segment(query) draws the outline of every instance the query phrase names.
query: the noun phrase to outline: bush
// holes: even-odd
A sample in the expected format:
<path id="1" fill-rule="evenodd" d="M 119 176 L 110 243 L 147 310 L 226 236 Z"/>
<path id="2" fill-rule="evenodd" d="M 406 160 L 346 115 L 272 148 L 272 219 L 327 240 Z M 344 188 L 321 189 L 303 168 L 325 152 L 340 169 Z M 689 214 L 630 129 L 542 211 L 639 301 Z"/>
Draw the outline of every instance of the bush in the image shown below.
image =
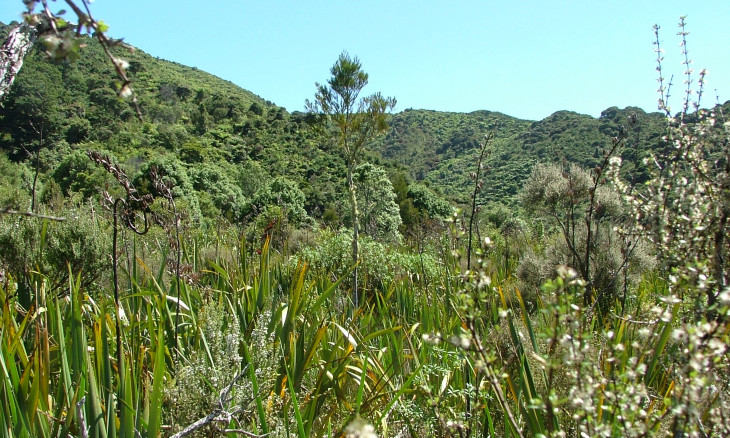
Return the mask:
<path id="1" fill-rule="evenodd" d="M 240 327 L 237 317 L 231 313 L 223 302 L 210 299 L 199 308 L 198 322 L 200 329 L 200 342 L 205 344 L 205 348 L 201 345 L 194 349 L 187 359 L 186 364 L 180 368 L 172 385 L 167 390 L 167 396 L 170 401 L 171 408 L 169 412 L 177 425 L 189 425 L 219 408 L 219 399 L 221 391 L 234 381 L 241 369 L 242 358 L 239 353 L 240 346 L 242 339 Z M 251 394 L 250 383 L 247 388 L 235 388 L 232 394 L 238 406 L 244 406 Z"/>
<path id="2" fill-rule="evenodd" d="M 402 222 L 398 205 L 395 201 L 396 196 L 391 182 L 386 173 L 382 168 L 369 163 L 359 165 L 355 168 L 354 179 L 357 190 L 358 207 L 360 214 L 360 223 L 363 233 L 377 240 L 396 243 L 401 241 L 399 229 Z M 351 224 L 352 219 L 346 216 Z"/>
<path id="3" fill-rule="evenodd" d="M 363 278 L 367 278 L 371 285 L 376 288 L 389 284 L 400 277 L 404 277 L 421 282 L 435 281 L 439 275 L 438 265 L 435 258 L 429 254 L 413 254 L 393 247 L 374 240 L 365 235 L 360 242 L 360 257 L 361 261 L 359 272 Z M 349 273 L 352 265 L 351 251 L 352 239 L 352 234 L 350 230 L 343 229 L 337 232 L 320 229 L 319 236 L 315 239 L 316 245 L 305 247 L 299 255 L 318 272 L 332 274 L 337 278 L 341 278 Z"/>
<path id="4" fill-rule="evenodd" d="M 110 235 L 94 218 L 88 211 L 77 209 L 70 209 L 57 213 L 67 218 L 62 222 L 46 221 L 39 219 L 5 215 L 0 217 L 0 246 L 3 250 L 0 254 L 0 260 L 10 273 L 14 275 L 27 285 L 34 270 L 49 278 L 52 290 L 58 291 L 68 286 L 69 271 L 74 275 L 81 274 L 82 287 L 93 290 L 98 288 L 104 274 L 109 272 L 110 265 L 111 243 Z"/>
<path id="5" fill-rule="evenodd" d="M 79 193 L 85 199 L 99 194 L 99 190 L 101 190 L 111 178 L 107 172 L 102 168 L 94 164 L 83 150 L 74 150 L 64 158 L 61 162 L 54 170 L 51 176 L 54 181 L 59 185 L 65 196 L 69 196 L 73 193 Z"/>
<path id="6" fill-rule="evenodd" d="M 304 207 L 305 201 L 305 197 L 303 193 L 294 182 L 285 177 L 277 177 L 271 181 L 268 185 L 258 190 L 247 210 L 244 210 L 244 214 L 256 214 L 265 210 L 270 206 L 277 206 L 286 212 L 287 219 L 293 226 L 297 227 L 307 220 L 308 216 Z"/>
<path id="7" fill-rule="evenodd" d="M 560 265 L 567 265 L 575 268 L 588 283 L 586 290 L 585 305 L 598 301 L 602 310 L 606 312 L 620 295 L 624 303 L 630 285 L 636 285 L 641 274 L 653 268 L 655 262 L 648 254 L 641 239 L 619 230 L 629 229 L 628 220 L 618 194 L 612 189 L 597 183 L 599 176 L 593 175 L 573 164 L 564 169 L 556 165 L 537 164 L 525 184 L 522 194 L 522 200 L 525 208 L 529 213 L 546 220 L 554 226 L 558 236 L 550 240 L 541 253 L 533 252 L 521 262 L 518 272 L 519 277 L 530 293 L 534 293 L 544 281 L 554 276 L 553 267 Z"/>

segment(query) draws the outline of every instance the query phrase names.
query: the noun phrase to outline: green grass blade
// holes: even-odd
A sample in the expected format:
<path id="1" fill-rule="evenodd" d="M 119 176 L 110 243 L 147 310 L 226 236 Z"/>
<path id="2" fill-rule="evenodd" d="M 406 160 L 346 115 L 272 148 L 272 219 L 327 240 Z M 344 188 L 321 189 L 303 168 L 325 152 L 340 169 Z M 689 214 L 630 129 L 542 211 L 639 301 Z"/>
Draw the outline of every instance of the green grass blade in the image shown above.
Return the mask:
<path id="1" fill-rule="evenodd" d="M 673 323 L 676 319 L 679 308 L 679 302 L 672 307 L 672 316 L 671 320 L 664 322 L 662 333 L 656 347 L 652 349 L 653 353 L 653 357 L 648 366 L 645 376 L 645 383 L 648 387 L 653 383 L 659 373 L 656 370 L 657 364 L 665 349 L 671 334 Z"/>
<path id="2" fill-rule="evenodd" d="M 357 393 L 356 398 L 355 411 L 355 415 L 358 416 L 360 415 L 360 409 L 362 405 L 365 383 L 367 376 L 367 369 L 368 365 L 367 354 L 365 360 L 362 362 L 363 366 Z"/>
<path id="3" fill-rule="evenodd" d="M 255 403 L 263 435 L 269 434 L 269 430 L 264 409 L 259 387 L 258 379 L 256 377 L 254 366 L 253 366 L 249 349 L 247 343 L 243 341 L 244 356 L 246 361 L 248 373 L 252 383 L 252 388 L 255 399 Z"/>
<path id="4" fill-rule="evenodd" d="M 133 407 L 135 406 L 133 401 L 131 372 L 129 368 L 123 366 L 120 372 L 120 377 L 124 377 L 120 379 L 119 404 L 119 408 L 120 412 L 119 417 L 119 436 L 123 438 L 134 438 L 135 427 L 136 425 Z"/>
<path id="5" fill-rule="evenodd" d="M 297 425 L 297 430 L 300 438 L 306 438 L 309 436 L 306 431 L 302 416 L 300 412 L 296 394 L 294 388 L 293 382 L 286 361 L 284 361 L 284 367 L 286 372 L 288 389 L 289 389 L 294 410 L 295 414 L 295 418 Z"/>
<path id="6" fill-rule="evenodd" d="M 153 374 L 152 389 L 149 402 L 150 408 L 148 423 L 148 436 L 155 437 L 159 436 L 162 416 L 162 409 L 163 387 L 166 368 L 165 355 L 165 341 L 163 325 L 159 324 L 158 329 Z"/>
<path id="7" fill-rule="evenodd" d="M 392 409 L 395 404 L 411 385 L 418 374 L 423 367 L 423 365 L 419 365 L 411 374 L 409 377 L 398 390 L 386 406 L 381 412 L 383 412 L 381 419 L 381 423 L 387 421 L 387 418 Z"/>

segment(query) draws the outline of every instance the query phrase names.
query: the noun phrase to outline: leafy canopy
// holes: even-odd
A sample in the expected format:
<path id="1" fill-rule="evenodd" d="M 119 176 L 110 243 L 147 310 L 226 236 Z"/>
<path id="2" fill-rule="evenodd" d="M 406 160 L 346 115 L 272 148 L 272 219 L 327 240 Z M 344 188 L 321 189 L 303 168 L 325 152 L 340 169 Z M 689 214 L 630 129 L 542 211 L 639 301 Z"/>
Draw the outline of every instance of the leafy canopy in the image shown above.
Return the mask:
<path id="1" fill-rule="evenodd" d="M 379 92 L 372 95 L 358 100 L 359 95 L 368 82 L 368 74 L 362 70 L 362 65 L 357 57 L 350 57 L 347 52 L 343 52 L 330 70 L 332 77 L 327 81 L 327 85 L 316 84 L 317 89 L 314 102 L 306 100 L 306 107 L 308 111 L 323 116 L 323 121 L 331 123 L 337 132 L 336 138 L 338 143 L 342 148 L 349 165 L 355 165 L 359 154 L 366 142 L 388 129 L 386 112 L 396 107 L 396 99 L 392 97 L 385 97 Z"/>

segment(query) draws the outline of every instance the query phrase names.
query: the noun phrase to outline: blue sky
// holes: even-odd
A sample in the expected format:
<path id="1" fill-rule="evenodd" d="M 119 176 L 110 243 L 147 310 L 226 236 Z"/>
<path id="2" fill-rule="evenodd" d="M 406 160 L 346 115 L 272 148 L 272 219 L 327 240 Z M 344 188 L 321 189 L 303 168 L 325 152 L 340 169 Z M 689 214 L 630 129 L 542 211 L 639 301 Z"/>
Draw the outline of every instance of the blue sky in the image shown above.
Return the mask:
<path id="1" fill-rule="evenodd" d="M 335 0 L 283 1 L 96 0 L 91 5 L 93 15 L 110 25 L 110 35 L 122 38 L 149 54 L 209 71 L 292 111 L 303 110 L 304 101 L 314 95 L 316 82 L 324 82 L 334 61 L 343 49 L 360 58 L 371 79 L 365 93 L 379 92 L 398 98 L 397 112 L 408 108 L 463 112 L 485 109 L 535 121 L 563 109 L 598 116 L 608 106 L 638 106 L 653 112 L 657 102 L 653 25 L 660 24 L 667 76 L 675 74 L 673 109 L 681 108 L 682 71 L 677 24 L 680 15 L 686 15 L 689 30 L 688 45 L 695 69 L 709 70 L 706 103 L 713 103 L 716 89 L 722 101 L 730 100 L 730 0 L 530 1 Z M 24 8 L 22 0 L 3 0 L 0 5 L 0 21 L 7 22 L 17 18 Z M 49 1 L 52 9 L 64 8 L 64 2 Z"/>

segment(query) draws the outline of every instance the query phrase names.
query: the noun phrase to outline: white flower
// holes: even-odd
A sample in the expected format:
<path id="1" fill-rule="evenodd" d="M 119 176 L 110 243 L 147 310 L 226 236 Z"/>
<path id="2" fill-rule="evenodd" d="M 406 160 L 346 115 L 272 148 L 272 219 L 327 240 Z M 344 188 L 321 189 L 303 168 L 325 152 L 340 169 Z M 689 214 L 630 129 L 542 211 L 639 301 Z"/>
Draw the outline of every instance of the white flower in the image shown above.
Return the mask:
<path id="1" fill-rule="evenodd" d="M 128 67 L 129 69 L 129 62 L 126 60 L 119 58 L 113 58 L 113 62 L 114 62 L 116 66 L 123 70 L 126 70 Z"/>
<path id="2" fill-rule="evenodd" d="M 374 427 L 361 419 L 357 418 L 350 423 L 345 429 L 345 438 L 377 438 Z"/>
<path id="3" fill-rule="evenodd" d="M 132 94 L 132 90 L 130 86 L 128 85 L 124 85 L 119 92 L 119 96 L 123 98 L 127 98 L 131 96 Z"/>

